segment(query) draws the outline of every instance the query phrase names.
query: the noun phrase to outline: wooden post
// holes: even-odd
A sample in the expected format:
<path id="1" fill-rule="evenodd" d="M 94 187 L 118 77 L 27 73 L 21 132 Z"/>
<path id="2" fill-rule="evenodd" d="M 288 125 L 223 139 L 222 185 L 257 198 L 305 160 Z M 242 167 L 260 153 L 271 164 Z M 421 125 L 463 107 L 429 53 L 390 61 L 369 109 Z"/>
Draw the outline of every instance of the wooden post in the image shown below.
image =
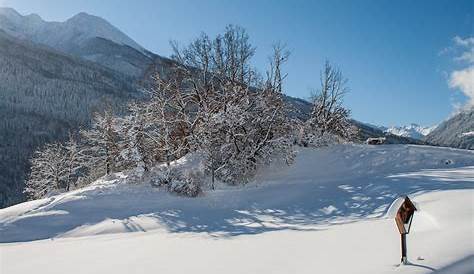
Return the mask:
<path id="1" fill-rule="evenodd" d="M 401 249 L 402 253 L 401 262 L 403 264 L 408 264 L 407 255 L 406 235 L 410 232 L 411 224 L 413 217 L 415 211 L 417 210 L 414 205 L 409 198 L 405 195 L 405 199 L 398 210 L 395 219 L 397 227 L 401 236 Z"/>
<path id="2" fill-rule="evenodd" d="M 405 266 L 408 262 L 407 261 L 407 253 L 406 238 L 406 234 L 404 233 L 402 234 L 401 235 L 401 248 L 402 253 L 401 264 L 402 262 Z"/>

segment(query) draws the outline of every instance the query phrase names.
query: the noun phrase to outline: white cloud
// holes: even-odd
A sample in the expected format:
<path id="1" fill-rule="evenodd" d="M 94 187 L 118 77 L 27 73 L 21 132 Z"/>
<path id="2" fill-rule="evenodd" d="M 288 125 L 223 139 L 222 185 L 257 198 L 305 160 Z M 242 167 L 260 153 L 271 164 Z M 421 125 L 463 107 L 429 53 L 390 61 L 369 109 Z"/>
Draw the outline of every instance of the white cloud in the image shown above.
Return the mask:
<path id="1" fill-rule="evenodd" d="M 468 104 L 470 106 L 474 106 L 474 66 L 470 66 L 462 70 L 458 70 L 451 73 L 449 81 L 449 85 L 451 88 L 458 89 L 464 93 L 469 99 Z"/>
<path id="2" fill-rule="evenodd" d="M 458 36 L 455 36 L 453 40 L 455 44 L 455 45 L 465 47 L 470 47 L 474 46 L 474 37 L 468 37 L 464 39 Z"/>
<path id="3" fill-rule="evenodd" d="M 455 57 L 455 60 L 463 63 L 464 67 L 460 69 L 453 71 L 450 75 L 448 84 L 450 88 L 455 89 L 460 91 L 468 98 L 468 102 L 466 103 L 466 107 L 474 107 L 474 37 L 463 38 L 456 36 L 453 40 L 454 44 L 459 51 L 459 56 Z"/>

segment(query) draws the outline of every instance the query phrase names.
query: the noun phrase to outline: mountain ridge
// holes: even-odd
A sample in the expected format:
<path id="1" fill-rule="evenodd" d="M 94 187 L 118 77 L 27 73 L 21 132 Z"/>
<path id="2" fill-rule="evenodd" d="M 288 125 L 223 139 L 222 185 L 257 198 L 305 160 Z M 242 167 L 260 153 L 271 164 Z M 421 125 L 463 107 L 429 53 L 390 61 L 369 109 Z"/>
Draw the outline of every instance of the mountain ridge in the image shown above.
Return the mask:
<path id="1" fill-rule="evenodd" d="M 45 21 L 37 14 L 22 15 L 14 9 L 10 8 L 4 8 L 0 7 L 0 24 L 6 32 L 15 37 L 19 36 L 37 43 L 45 44 L 54 48 L 69 42 L 73 37 L 76 41 L 86 40 L 91 38 L 100 37 L 107 39 L 119 44 L 128 45 L 140 51 L 144 51 L 144 48 L 106 20 L 98 16 L 92 15 L 85 12 L 81 12 L 63 22 L 57 21 Z"/>
<path id="2" fill-rule="evenodd" d="M 77 14 L 63 22 L 47 21 L 43 20 L 38 14 L 32 14 L 23 16 L 15 10 L 10 8 L 0 8 L 0 29 L 4 30 L 10 36 L 50 47 L 61 52 L 83 58 L 87 60 L 92 61 L 132 77 L 140 78 L 146 70 L 158 56 L 146 50 L 140 45 L 120 30 L 103 18 L 83 12 Z"/>

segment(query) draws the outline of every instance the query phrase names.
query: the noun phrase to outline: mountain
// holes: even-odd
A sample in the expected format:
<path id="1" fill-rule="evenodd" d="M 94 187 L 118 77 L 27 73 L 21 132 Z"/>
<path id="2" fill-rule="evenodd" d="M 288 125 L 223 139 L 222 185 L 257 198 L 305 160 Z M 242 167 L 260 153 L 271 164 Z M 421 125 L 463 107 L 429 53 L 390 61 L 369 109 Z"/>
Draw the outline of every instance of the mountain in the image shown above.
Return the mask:
<path id="1" fill-rule="evenodd" d="M 359 131 L 357 137 L 356 141 L 363 142 L 369 138 L 384 137 L 386 138 L 386 144 L 416 144 L 421 145 L 426 144 L 424 141 L 414 138 L 407 136 L 402 136 L 394 134 L 388 131 L 386 127 L 376 126 L 370 124 L 364 123 L 354 120 L 352 120 L 352 124 L 357 127 Z"/>
<path id="2" fill-rule="evenodd" d="M 395 126 L 388 128 L 387 127 L 384 131 L 398 136 L 407 137 L 420 140 L 422 139 L 432 131 L 435 127 L 424 127 L 413 123 L 407 126 Z"/>
<path id="3" fill-rule="evenodd" d="M 127 45 L 139 51 L 144 52 L 143 48 L 129 37 L 102 18 L 84 13 L 80 13 L 76 15 L 64 22 L 49 22 L 45 21 L 38 15 L 34 14 L 23 16 L 13 9 L 9 8 L 0 8 L 0 24 L 5 32 L 15 37 L 36 42 L 67 51 L 71 47 L 78 45 L 82 45 L 92 38 L 101 37 L 111 41 L 120 45 Z"/>
<path id="4" fill-rule="evenodd" d="M 436 126 L 430 127 L 424 127 L 417 124 L 413 123 L 407 126 L 395 126 L 389 127 L 370 124 L 366 123 L 365 125 L 374 128 L 372 129 L 380 130 L 385 133 L 417 140 L 421 140 L 433 130 Z"/>
<path id="5" fill-rule="evenodd" d="M 0 8 L 0 28 L 11 36 L 36 43 L 45 45 L 62 52 L 89 60 L 118 71 L 130 76 L 141 77 L 145 71 L 153 62 L 157 56 L 146 50 L 132 39 L 118 29 L 102 18 L 84 13 L 80 13 L 69 19 L 64 22 L 49 22 L 45 21 L 38 15 L 34 14 L 23 16 L 13 9 L 9 8 Z"/>
<path id="6" fill-rule="evenodd" d="M 29 165 L 28 160 L 35 149 L 45 143 L 65 139 L 70 132 L 89 125 L 92 111 L 100 108 L 106 102 L 119 111 L 130 100 L 142 96 L 130 77 L 80 58 L 74 57 L 44 46 L 13 37 L 0 29 L 0 188 L 0 207 L 21 201 L 23 197 L 22 192 L 23 184 Z"/>
<path id="7" fill-rule="evenodd" d="M 425 140 L 430 143 L 442 146 L 447 146 L 474 150 L 474 108 L 463 111 L 454 116 L 440 124 L 439 126 L 426 136 Z"/>

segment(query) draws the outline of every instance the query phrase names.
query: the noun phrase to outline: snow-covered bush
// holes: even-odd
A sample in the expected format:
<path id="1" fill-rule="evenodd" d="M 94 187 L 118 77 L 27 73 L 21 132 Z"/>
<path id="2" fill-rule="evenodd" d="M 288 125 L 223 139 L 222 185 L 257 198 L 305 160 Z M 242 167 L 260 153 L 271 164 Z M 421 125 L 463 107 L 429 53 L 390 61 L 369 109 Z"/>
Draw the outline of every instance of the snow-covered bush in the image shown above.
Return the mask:
<path id="1" fill-rule="evenodd" d="M 177 180 L 172 180 L 168 187 L 168 191 L 175 194 L 182 196 L 189 197 L 196 197 L 202 193 L 202 189 L 203 181 L 204 176 L 199 172 L 191 171 L 187 172 Z"/>
<path id="2" fill-rule="evenodd" d="M 182 174 L 178 169 L 169 166 L 163 165 L 153 170 L 152 179 L 151 177 L 150 183 L 152 186 L 157 187 L 167 186 L 171 185 L 174 181 L 178 181 L 182 180 Z"/>
<path id="3" fill-rule="evenodd" d="M 326 132 L 322 133 L 318 128 L 314 128 L 307 124 L 301 125 L 295 143 L 300 146 L 307 147 L 311 147 L 315 148 L 324 147 L 336 144 L 347 143 L 349 140 L 335 134 L 329 133 L 331 132 Z"/>
<path id="4" fill-rule="evenodd" d="M 202 187 L 204 184 L 205 178 L 202 172 L 195 170 L 191 170 L 181 171 L 180 167 L 174 167 L 165 165 L 160 167 L 153 170 L 153 174 L 150 179 L 150 184 L 155 187 L 164 187 L 170 192 L 182 196 L 191 197 L 195 197 L 202 193 Z"/>

